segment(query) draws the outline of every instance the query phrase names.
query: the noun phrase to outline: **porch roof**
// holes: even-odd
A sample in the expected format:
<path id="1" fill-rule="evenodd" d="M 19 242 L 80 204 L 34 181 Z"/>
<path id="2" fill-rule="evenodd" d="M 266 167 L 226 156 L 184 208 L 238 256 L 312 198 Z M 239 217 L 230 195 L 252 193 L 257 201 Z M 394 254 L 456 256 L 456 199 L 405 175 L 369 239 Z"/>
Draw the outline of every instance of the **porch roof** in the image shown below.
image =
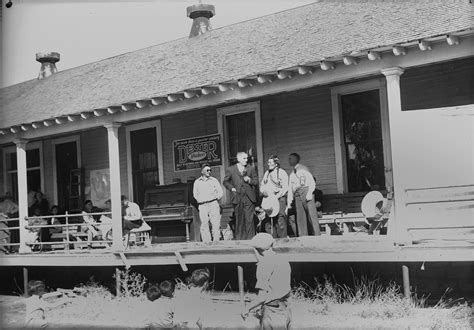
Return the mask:
<path id="1" fill-rule="evenodd" d="M 28 81 L 0 89 L 0 128 L 8 128 L 24 124 L 126 104 L 135 105 L 137 101 L 151 99 L 206 86 L 216 86 L 220 83 L 231 82 L 235 83 L 240 79 L 251 77 L 256 78 L 258 74 L 272 73 L 284 69 L 294 70 L 303 65 L 320 65 L 320 61 L 363 52 L 373 49 L 392 46 L 466 30 L 472 31 L 474 15 L 469 1 L 364 1 L 322 0 L 316 3 L 213 30 L 194 38 L 184 38 L 120 55 L 57 73 L 45 79 Z M 121 110 L 114 107 L 110 114 Z M 1 130 L 5 134 L 11 131 Z"/>

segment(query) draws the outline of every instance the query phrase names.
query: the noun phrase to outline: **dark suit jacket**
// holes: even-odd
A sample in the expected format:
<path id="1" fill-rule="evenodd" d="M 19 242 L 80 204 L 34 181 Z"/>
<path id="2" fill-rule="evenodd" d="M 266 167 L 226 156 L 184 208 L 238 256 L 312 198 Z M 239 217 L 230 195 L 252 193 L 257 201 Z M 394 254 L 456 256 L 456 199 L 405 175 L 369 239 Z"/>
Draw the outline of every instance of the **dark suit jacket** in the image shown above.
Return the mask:
<path id="1" fill-rule="evenodd" d="M 232 200 L 231 200 L 233 204 L 238 204 L 243 196 L 247 195 L 250 200 L 255 204 L 257 200 L 256 189 L 255 189 L 258 183 L 258 179 L 256 171 L 253 167 L 247 165 L 245 169 L 246 174 L 251 179 L 249 183 L 244 182 L 243 177 L 246 176 L 241 174 L 236 164 L 227 169 L 225 176 L 223 180 L 223 184 L 230 192 L 234 187 L 238 193 L 232 193 Z"/>

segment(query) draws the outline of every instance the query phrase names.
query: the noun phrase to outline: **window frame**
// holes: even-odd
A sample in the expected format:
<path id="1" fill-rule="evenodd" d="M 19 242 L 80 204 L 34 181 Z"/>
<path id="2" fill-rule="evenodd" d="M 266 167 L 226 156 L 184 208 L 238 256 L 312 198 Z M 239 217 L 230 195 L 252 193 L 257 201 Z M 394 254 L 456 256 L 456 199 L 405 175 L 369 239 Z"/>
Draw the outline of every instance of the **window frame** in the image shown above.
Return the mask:
<path id="1" fill-rule="evenodd" d="M 150 128 L 155 128 L 156 132 L 157 152 L 158 172 L 159 180 L 159 185 L 164 185 L 163 151 L 162 138 L 162 127 L 161 120 L 160 119 L 156 120 L 150 121 L 125 126 L 126 136 L 127 163 L 128 195 L 131 200 L 134 200 L 133 189 L 133 174 L 132 170 L 131 147 L 131 143 L 130 132 Z"/>
<path id="2" fill-rule="evenodd" d="M 27 171 L 32 170 L 40 170 L 41 191 L 44 192 L 45 183 L 44 176 L 44 172 L 43 149 L 43 141 L 37 141 L 31 142 L 26 143 L 26 151 L 30 150 L 39 149 L 39 166 L 27 168 Z M 7 162 L 8 154 L 16 154 L 17 150 L 17 146 L 12 146 L 1 149 L 3 150 L 3 167 L 4 189 L 4 194 L 8 193 L 8 182 L 10 174 L 14 173 L 18 173 L 18 169 L 12 170 L 7 170 Z"/>
<path id="3" fill-rule="evenodd" d="M 385 186 L 390 190 L 393 186 L 391 149 L 389 119 L 387 98 L 386 81 L 383 77 L 366 81 L 335 86 L 331 88 L 331 97 L 334 145 L 336 168 L 336 176 L 337 192 L 342 194 L 349 192 L 347 173 L 347 164 L 346 155 L 344 147 L 344 137 L 342 117 L 341 96 L 374 90 L 379 91 L 381 117 L 382 138 L 384 158 Z"/>
<path id="4" fill-rule="evenodd" d="M 259 178 L 263 176 L 264 171 L 262 130 L 261 119 L 261 110 L 260 101 L 256 101 L 254 102 L 250 102 L 219 108 L 217 109 L 218 133 L 222 136 L 221 143 L 221 148 L 223 155 L 223 163 L 220 169 L 220 175 L 222 180 L 224 178 L 226 169 L 230 166 L 229 160 L 227 156 L 228 152 L 227 142 L 226 121 L 226 117 L 229 116 L 243 113 L 254 112 L 255 118 L 256 147 L 258 163 L 257 164 L 258 174 Z M 226 195 L 223 199 L 227 200 Z"/>
<path id="5" fill-rule="evenodd" d="M 53 139 L 51 143 L 52 147 L 52 155 L 53 177 L 53 195 L 54 205 L 58 205 L 58 198 L 57 177 L 56 153 L 56 145 L 66 143 L 72 142 L 76 142 L 77 166 L 78 168 L 82 168 L 81 151 L 80 135 L 75 135 L 71 136 Z"/>

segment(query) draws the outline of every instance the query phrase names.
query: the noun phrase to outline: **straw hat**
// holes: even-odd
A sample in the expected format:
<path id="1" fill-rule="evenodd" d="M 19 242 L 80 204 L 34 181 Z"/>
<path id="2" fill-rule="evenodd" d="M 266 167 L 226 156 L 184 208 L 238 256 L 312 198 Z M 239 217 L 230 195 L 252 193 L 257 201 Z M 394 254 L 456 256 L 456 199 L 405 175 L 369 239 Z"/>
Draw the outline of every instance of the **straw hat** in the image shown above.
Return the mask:
<path id="1" fill-rule="evenodd" d="M 274 217 L 278 215 L 280 207 L 279 201 L 278 200 L 274 194 L 269 194 L 268 196 L 263 198 L 262 201 L 261 205 L 262 209 L 266 212 L 269 217 Z"/>
<path id="2" fill-rule="evenodd" d="M 381 209 L 385 208 L 387 204 L 387 201 L 379 191 L 371 191 L 364 196 L 361 206 L 362 212 L 366 218 L 371 218 L 380 217 L 382 214 Z M 382 206 L 380 207 L 376 206 L 382 201 Z"/>

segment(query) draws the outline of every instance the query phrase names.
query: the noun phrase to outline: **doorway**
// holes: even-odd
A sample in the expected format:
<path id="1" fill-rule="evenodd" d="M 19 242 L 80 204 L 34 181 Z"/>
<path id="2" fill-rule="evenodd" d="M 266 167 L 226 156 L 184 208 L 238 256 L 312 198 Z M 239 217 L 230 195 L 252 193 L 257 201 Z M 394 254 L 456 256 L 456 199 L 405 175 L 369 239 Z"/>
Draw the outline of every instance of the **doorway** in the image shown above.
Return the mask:
<path id="1" fill-rule="evenodd" d="M 71 171 L 80 167 L 78 156 L 78 141 L 68 141 L 70 142 L 55 143 L 54 151 L 55 151 L 56 184 L 57 205 L 62 209 L 60 210 L 69 211 L 70 187 L 70 175 Z"/>

